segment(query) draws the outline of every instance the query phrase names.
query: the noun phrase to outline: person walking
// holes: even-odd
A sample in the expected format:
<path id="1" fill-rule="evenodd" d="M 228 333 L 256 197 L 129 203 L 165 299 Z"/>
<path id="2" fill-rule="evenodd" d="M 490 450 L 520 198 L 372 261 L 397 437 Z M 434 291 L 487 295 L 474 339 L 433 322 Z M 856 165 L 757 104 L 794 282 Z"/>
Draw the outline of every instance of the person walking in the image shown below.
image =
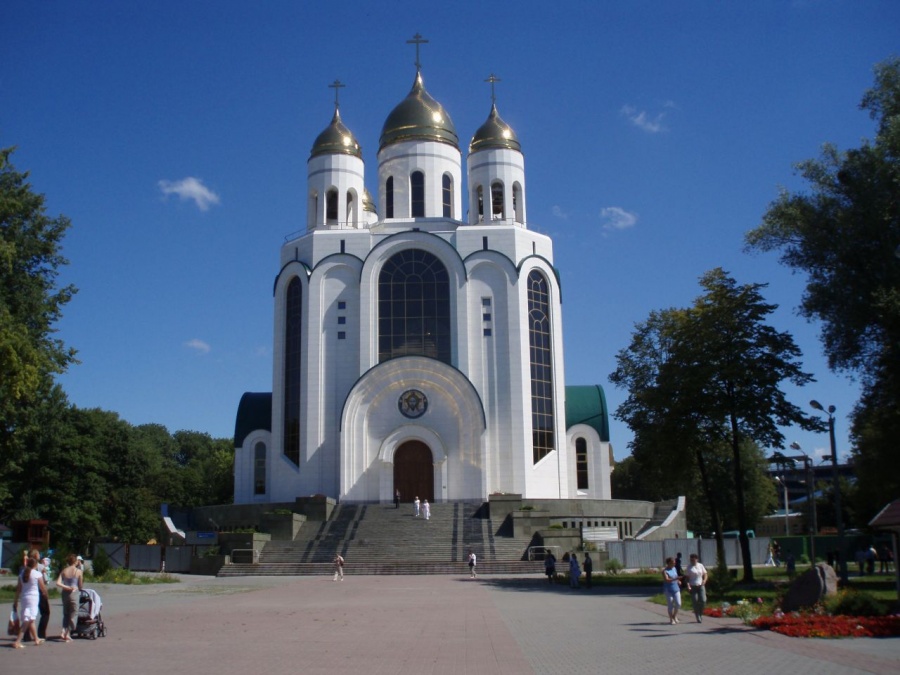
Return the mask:
<path id="1" fill-rule="evenodd" d="M 583 568 L 585 576 L 586 587 L 590 589 L 592 586 L 592 578 L 593 562 L 589 552 L 585 552 L 585 557 L 583 563 Z"/>
<path id="2" fill-rule="evenodd" d="M 678 623 L 677 615 L 682 603 L 681 602 L 680 583 L 681 579 L 678 575 L 675 569 L 675 559 L 669 556 L 665 561 L 665 568 L 662 573 L 663 585 L 663 590 L 666 597 L 668 613 L 670 624 L 674 625 Z"/>
<path id="3" fill-rule="evenodd" d="M 579 589 L 579 578 L 581 573 L 576 554 L 572 553 L 569 560 L 570 584 L 570 588 Z"/>
<path id="4" fill-rule="evenodd" d="M 18 612 L 20 619 L 20 625 L 19 632 L 13 646 L 16 650 L 24 648 L 22 641 L 27 632 L 36 646 L 46 641 L 38 636 L 35 624 L 38 616 L 38 611 L 41 595 L 46 595 L 46 588 L 41 574 L 37 569 L 37 560 L 29 556 L 19 576 L 14 596 L 13 609 Z M 19 604 L 20 598 L 22 602 L 20 609 Z"/>
<path id="5" fill-rule="evenodd" d="M 422 511 L 424 518 L 426 521 L 430 519 L 430 507 L 429 503 L 427 499 L 425 499 L 422 504 Z"/>
<path id="6" fill-rule="evenodd" d="M 337 581 L 339 577 L 342 582 L 344 577 L 343 571 L 344 559 L 340 554 L 336 554 L 333 560 L 334 572 L 333 581 Z"/>
<path id="7" fill-rule="evenodd" d="M 470 571 L 470 578 L 476 578 L 477 576 L 476 571 L 477 557 L 474 550 L 470 549 L 468 557 L 468 564 Z"/>
<path id="8" fill-rule="evenodd" d="M 56 582 L 57 588 L 61 589 L 62 595 L 63 612 L 62 631 L 59 638 L 66 642 L 74 641 L 71 636 L 75 630 L 78 613 L 78 605 L 81 591 L 83 587 L 83 574 L 77 565 L 77 557 L 71 553 L 66 560 L 67 565 L 61 570 Z"/>
<path id="9" fill-rule="evenodd" d="M 548 579 L 548 583 L 553 584 L 556 574 L 556 559 L 552 551 L 548 551 L 547 555 L 544 561 L 545 573 Z"/>
<path id="10" fill-rule="evenodd" d="M 420 515 L 420 511 L 421 503 L 418 497 L 419 496 L 416 496 L 413 503 L 414 505 L 414 511 L 415 517 L 419 517 Z"/>
<path id="11" fill-rule="evenodd" d="M 708 579 L 708 572 L 704 565 L 699 561 L 698 554 L 691 553 L 689 557 L 689 566 L 687 569 L 687 588 L 691 596 L 692 606 L 697 623 L 702 623 L 702 617 L 706 602 L 706 586 Z"/>
<path id="12" fill-rule="evenodd" d="M 37 636 L 42 640 L 46 640 L 46 633 L 50 618 L 50 606 L 48 592 L 49 576 L 49 558 L 42 559 L 39 551 L 35 549 L 29 553 L 27 558 L 34 561 L 34 567 L 41 576 L 43 580 L 41 587 L 38 605 L 40 617 L 37 621 Z"/>
<path id="13" fill-rule="evenodd" d="M 399 509 L 399 507 L 401 496 L 399 489 L 395 489 L 394 498 L 395 509 Z"/>

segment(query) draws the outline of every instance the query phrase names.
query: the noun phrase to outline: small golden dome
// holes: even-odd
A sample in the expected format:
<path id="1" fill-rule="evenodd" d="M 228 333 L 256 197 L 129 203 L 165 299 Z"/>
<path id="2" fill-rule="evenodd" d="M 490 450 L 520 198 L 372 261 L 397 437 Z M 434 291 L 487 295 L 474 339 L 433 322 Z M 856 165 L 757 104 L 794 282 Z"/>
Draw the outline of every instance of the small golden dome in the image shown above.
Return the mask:
<path id="1" fill-rule="evenodd" d="M 521 146 L 515 133 L 510 126 L 501 119 L 496 108 L 496 104 L 493 104 L 488 118 L 474 134 L 469 145 L 469 154 L 482 150 L 492 148 L 504 148 L 511 149 L 521 152 Z"/>
<path id="2" fill-rule="evenodd" d="M 380 138 L 380 149 L 398 142 L 410 140 L 424 140 L 442 142 L 458 148 L 458 137 L 451 119 L 442 106 L 428 94 L 424 87 L 421 73 L 417 71 L 413 86 L 408 96 L 394 108 L 385 121 Z"/>
<path id="3" fill-rule="evenodd" d="M 334 115 L 328 127 L 318 135 L 312 147 L 310 158 L 325 154 L 347 154 L 362 158 L 362 152 L 359 144 L 354 136 L 341 120 L 339 110 L 336 105 Z"/>

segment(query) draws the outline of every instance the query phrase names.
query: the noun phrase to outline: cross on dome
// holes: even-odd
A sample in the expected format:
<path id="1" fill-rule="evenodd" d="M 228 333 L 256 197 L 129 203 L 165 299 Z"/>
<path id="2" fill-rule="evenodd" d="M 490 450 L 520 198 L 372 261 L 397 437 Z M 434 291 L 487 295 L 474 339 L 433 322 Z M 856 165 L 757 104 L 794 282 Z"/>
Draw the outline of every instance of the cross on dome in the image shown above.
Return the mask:
<path id="1" fill-rule="evenodd" d="M 339 106 L 339 89 L 347 86 L 339 81 L 341 80 L 336 79 L 333 83 L 328 85 L 329 88 L 333 88 L 335 91 L 335 108 L 337 109 Z"/>
<path id="2" fill-rule="evenodd" d="M 488 78 L 483 81 L 490 83 L 491 87 L 491 93 L 492 103 L 496 103 L 495 88 L 495 83 L 501 81 L 501 79 L 497 77 L 492 73 Z"/>
<path id="3" fill-rule="evenodd" d="M 408 44 L 416 44 L 416 59 L 415 64 L 418 72 L 421 70 L 420 55 L 420 50 L 419 48 L 421 44 L 425 44 L 429 42 L 429 40 L 425 39 L 417 32 L 413 37 L 413 39 L 405 41 Z"/>

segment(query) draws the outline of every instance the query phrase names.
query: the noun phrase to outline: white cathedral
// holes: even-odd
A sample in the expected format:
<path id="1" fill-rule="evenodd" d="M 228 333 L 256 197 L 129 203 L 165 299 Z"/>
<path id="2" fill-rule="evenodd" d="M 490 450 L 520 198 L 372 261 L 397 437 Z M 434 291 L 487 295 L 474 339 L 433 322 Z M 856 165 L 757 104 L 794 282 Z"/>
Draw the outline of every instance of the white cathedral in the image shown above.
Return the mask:
<path id="1" fill-rule="evenodd" d="M 378 144 L 378 209 L 365 188 L 365 168 L 360 145 L 341 119 L 337 95 L 332 121 L 313 143 L 308 162 L 306 232 L 282 245 L 274 290 L 273 392 L 243 394 L 236 417 L 235 504 L 291 502 L 297 498 L 321 494 L 341 502 L 412 501 L 415 496 L 435 502 L 486 500 L 490 494 L 505 493 L 545 499 L 610 499 L 611 449 L 605 396 L 601 386 L 565 386 L 560 276 L 554 266 L 551 238 L 528 228 L 524 159 L 518 137 L 499 115 L 495 104 L 468 144 L 464 183 L 459 138 L 448 113 L 425 89 L 418 59 L 411 91 L 386 117 Z"/>

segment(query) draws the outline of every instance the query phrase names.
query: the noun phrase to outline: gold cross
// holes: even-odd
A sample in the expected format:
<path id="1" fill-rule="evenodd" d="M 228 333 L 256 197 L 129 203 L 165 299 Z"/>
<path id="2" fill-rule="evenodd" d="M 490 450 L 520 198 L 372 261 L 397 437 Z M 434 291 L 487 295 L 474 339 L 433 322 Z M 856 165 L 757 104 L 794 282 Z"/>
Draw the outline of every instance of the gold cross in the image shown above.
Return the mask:
<path id="1" fill-rule="evenodd" d="M 495 88 L 495 83 L 501 81 L 501 79 L 497 77 L 493 73 L 484 81 L 491 83 L 491 89 L 492 103 L 496 103 Z"/>
<path id="2" fill-rule="evenodd" d="M 412 37 L 414 38 L 405 42 L 408 44 L 416 44 L 416 60 L 415 64 L 418 70 L 422 69 L 419 57 L 419 48 L 421 44 L 424 44 L 430 42 L 426 39 L 422 39 L 424 38 L 418 32 Z"/>

